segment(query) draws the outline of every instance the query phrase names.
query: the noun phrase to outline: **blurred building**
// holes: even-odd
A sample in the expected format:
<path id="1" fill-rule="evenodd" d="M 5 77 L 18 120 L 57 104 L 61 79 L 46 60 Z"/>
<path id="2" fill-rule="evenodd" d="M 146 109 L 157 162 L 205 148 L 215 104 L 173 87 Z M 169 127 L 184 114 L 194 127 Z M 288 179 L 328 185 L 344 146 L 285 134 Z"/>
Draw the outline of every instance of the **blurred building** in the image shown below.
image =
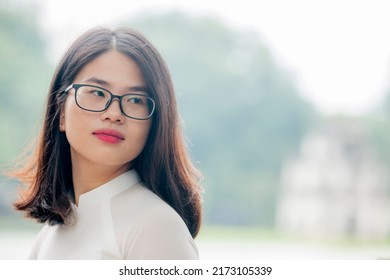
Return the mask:
<path id="1" fill-rule="evenodd" d="M 296 158 L 286 163 L 282 173 L 282 180 L 281 191 L 277 207 L 277 225 L 284 233 L 307 237 L 334 238 L 349 236 L 371 240 L 382 239 L 390 235 L 390 213 L 389 176 L 388 172 L 370 144 L 368 136 L 362 127 L 353 124 L 333 123 L 323 127 L 306 137 Z"/>

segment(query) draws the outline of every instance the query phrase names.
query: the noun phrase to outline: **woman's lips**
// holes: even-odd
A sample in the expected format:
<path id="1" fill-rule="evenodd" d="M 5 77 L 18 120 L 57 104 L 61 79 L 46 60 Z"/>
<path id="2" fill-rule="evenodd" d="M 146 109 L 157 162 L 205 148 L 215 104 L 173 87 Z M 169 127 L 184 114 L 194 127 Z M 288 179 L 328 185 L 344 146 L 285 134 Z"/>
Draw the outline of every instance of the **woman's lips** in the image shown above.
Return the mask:
<path id="1" fill-rule="evenodd" d="M 92 133 L 94 135 L 99 139 L 104 142 L 111 143 L 118 143 L 124 140 L 124 137 L 119 131 L 110 129 L 99 129 L 101 130 L 97 130 Z"/>

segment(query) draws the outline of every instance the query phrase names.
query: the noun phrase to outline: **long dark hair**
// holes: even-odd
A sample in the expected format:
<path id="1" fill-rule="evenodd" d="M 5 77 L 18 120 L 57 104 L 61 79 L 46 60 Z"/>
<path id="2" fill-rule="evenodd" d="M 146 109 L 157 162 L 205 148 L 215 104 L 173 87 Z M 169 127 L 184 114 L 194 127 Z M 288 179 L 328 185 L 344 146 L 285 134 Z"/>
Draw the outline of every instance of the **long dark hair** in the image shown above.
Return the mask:
<path id="1" fill-rule="evenodd" d="M 60 132 L 59 125 L 60 112 L 65 100 L 64 89 L 71 84 L 82 67 L 100 55 L 110 50 L 114 49 L 128 56 L 136 62 L 142 71 L 150 96 L 156 101 L 156 110 L 153 116 L 153 122 L 147 142 L 141 154 L 135 159 L 134 166 L 145 185 L 175 209 L 185 222 L 192 236 L 196 236 L 200 228 L 202 212 L 201 201 L 201 188 L 199 184 L 200 174 L 190 161 L 181 129 L 181 125 L 172 82 L 167 66 L 158 52 L 146 38 L 134 30 L 127 28 L 121 28 L 113 31 L 105 28 L 94 28 L 82 35 L 72 44 L 59 63 L 52 80 L 49 91 L 43 125 L 39 134 L 35 153 L 24 167 L 13 174 L 27 184 L 27 188 L 22 192 L 21 197 L 14 205 L 17 210 L 27 211 L 27 216 L 33 218 L 42 223 L 47 221 L 50 225 L 71 223 L 72 210 L 71 203 L 68 193 L 73 187 L 69 144 L 64 133 Z"/>

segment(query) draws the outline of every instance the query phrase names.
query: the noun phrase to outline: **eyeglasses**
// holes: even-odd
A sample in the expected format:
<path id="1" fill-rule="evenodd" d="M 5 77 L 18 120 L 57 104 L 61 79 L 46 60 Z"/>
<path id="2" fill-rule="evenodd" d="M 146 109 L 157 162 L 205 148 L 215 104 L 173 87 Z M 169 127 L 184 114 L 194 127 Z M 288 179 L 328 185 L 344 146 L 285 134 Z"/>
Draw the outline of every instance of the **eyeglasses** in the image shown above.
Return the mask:
<path id="1" fill-rule="evenodd" d="M 75 100 L 77 105 L 84 110 L 94 112 L 101 112 L 107 109 L 115 98 L 119 100 L 120 108 L 121 112 L 127 117 L 139 120 L 145 120 L 151 117 L 155 109 L 155 101 L 144 94 L 133 94 L 115 95 L 106 89 L 96 86 L 84 84 L 72 84 L 66 88 L 64 92 L 66 93 L 73 88 L 75 91 Z"/>

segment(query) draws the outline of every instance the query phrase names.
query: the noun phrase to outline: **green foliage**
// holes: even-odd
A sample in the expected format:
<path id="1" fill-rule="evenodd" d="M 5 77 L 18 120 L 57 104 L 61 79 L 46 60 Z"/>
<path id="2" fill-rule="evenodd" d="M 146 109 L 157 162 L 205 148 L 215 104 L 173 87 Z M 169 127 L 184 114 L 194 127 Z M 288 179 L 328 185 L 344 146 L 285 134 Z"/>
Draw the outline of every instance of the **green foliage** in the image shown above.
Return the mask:
<path id="1" fill-rule="evenodd" d="M 256 35 L 234 32 L 215 20 L 207 18 L 189 18 L 176 13 L 166 15 L 143 17 L 130 24 L 147 35 L 157 46 L 169 65 L 175 84 L 186 133 L 190 141 L 190 149 L 204 175 L 206 221 L 211 223 L 272 225 L 280 170 L 283 160 L 294 152 L 315 118 L 314 110 L 300 98 L 294 85 L 285 72 L 276 65 L 270 53 Z"/>
<path id="2" fill-rule="evenodd" d="M 39 36 L 39 32 L 34 18 L 31 13 L 17 13 L 0 9 L 0 117 L 0 130 L 3 134 L 0 138 L 0 163 L 4 163 L 15 157 L 26 143 L 28 138 L 36 134 L 38 120 L 42 111 L 44 98 L 48 82 L 49 65 L 45 57 L 44 50 L 44 43 Z"/>
<path id="3" fill-rule="evenodd" d="M 375 149 L 379 157 L 386 165 L 386 166 L 390 166 L 390 119 L 388 115 L 384 114 L 372 114 L 374 115 L 367 116 L 363 119 L 361 121 L 367 129 L 370 137 L 371 143 L 370 143 Z"/>
<path id="4" fill-rule="evenodd" d="M 390 92 L 388 89 L 382 102 L 369 114 L 363 119 L 361 121 L 369 130 L 371 138 L 373 145 L 377 150 L 381 158 L 386 164 L 390 166 L 390 110 Z"/>
<path id="5" fill-rule="evenodd" d="M 247 227 L 225 226 L 211 226 L 205 225 L 196 240 L 204 241 L 221 242 L 225 242 L 229 241 L 247 243 L 245 242 L 251 243 L 268 242 L 271 240 L 277 241 L 279 242 L 287 240 L 283 235 L 276 231 L 272 229 L 268 229 L 256 227 Z"/>
<path id="6" fill-rule="evenodd" d="M 377 154 L 379 159 L 382 161 L 386 169 L 389 170 L 390 166 L 390 92 L 388 89 L 384 99 L 373 111 L 363 117 L 359 120 L 367 130 L 370 138 L 369 138 L 371 146 L 373 147 Z M 387 191 L 390 195 L 390 186 L 387 186 Z"/>

